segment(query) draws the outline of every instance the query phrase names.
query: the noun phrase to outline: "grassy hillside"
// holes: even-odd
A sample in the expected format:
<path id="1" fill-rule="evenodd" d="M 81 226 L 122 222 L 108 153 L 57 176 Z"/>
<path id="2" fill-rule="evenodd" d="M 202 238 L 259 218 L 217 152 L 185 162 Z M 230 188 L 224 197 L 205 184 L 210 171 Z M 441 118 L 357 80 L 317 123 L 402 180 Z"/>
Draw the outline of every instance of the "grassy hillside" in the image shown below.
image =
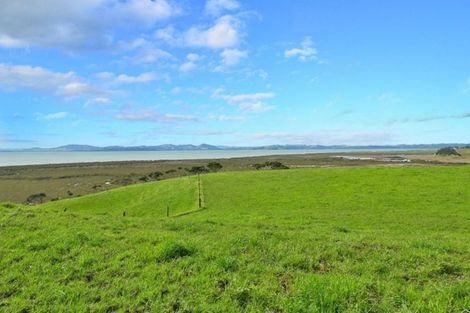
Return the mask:
<path id="1" fill-rule="evenodd" d="M 168 202 L 176 213 L 194 210 L 197 205 L 197 180 L 193 177 L 137 185 L 89 196 L 32 207 L 0 204 L 0 311 L 11 312 L 25 311 L 132 312 L 461 312 L 470 307 L 470 167 L 422 167 L 406 168 L 304 169 L 298 170 L 221 173 L 201 176 L 206 209 L 166 219 L 164 208 Z"/>
<path id="2" fill-rule="evenodd" d="M 128 216 L 157 218 L 166 216 L 167 205 L 172 215 L 190 211 L 197 209 L 198 203 L 197 176 L 188 176 L 183 178 L 166 180 L 158 182 L 134 185 L 94 194 L 60 201 L 50 202 L 40 207 L 45 210 L 64 209 L 71 212 L 81 213 L 119 215 L 122 214 Z"/>

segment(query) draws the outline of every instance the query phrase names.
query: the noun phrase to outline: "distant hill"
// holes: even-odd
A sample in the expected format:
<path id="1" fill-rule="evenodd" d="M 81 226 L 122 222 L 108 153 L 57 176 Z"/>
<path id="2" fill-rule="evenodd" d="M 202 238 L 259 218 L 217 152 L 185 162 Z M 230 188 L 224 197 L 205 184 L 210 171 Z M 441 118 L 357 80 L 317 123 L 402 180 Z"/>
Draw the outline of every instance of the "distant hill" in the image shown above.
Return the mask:
<path id="1" fill-rule="evenodd" d="M 168 144 L 149 146 L 142 145 L 138 146 L 98 146 L 74 144 L 67 145 L 51 148 L 39 148 L 39 147 L 23 149 L 4 149 L 0 151 L 12 151 L 35 152 L 88 152 L 111 151 L 184 151 L 207 150 L 315 150 L 338 149 L 355 149 L 360 150 L 371 149 L 375 149 L 379 150 L 384 149 L 390 150 L 391 149 L 407 150 L 420 149 L 438 149 L 448 147 L 462 147 L 469 146 L 469 144 L 447 143 L 440 143 L 438 144 L 413 144 L 409 145 L 405 144 L 393 145 L 366 145 L 360 146 L 338 145 L 282 145 L 248 146 L 244 147 L 236 146 L 218 146 L 206 144 L 195 145 L 191 144 L 184 144 L 180 145 Z"/>

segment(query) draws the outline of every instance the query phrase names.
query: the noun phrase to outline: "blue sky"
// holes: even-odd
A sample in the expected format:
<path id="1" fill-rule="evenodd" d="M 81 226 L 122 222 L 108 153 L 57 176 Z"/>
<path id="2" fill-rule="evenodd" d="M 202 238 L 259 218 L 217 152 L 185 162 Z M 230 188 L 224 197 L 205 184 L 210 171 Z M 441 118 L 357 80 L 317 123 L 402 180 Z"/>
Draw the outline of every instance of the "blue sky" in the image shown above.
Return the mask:
<path id="1" fill-rule="evenodd" d="M 43 0 L 14 1 L 0 0 L 0 148 L 49 147 L 73 143 L 99 145 L 142 145 L 200 143 L 246 146 L 272 144 L 348 144 L 352 145 L 418 143 L 470 142 L 470 1 L 333 1 L 153 0 L 85 0 L 81 1 Z"/>

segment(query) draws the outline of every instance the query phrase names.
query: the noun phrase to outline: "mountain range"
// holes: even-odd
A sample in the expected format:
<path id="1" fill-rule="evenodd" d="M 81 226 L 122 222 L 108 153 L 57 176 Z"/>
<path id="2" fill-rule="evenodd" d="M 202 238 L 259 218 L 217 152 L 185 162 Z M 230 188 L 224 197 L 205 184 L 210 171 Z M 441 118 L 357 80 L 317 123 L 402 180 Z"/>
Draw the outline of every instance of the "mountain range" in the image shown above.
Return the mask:
<path id="1" fill-rule="evenodd" d="M 88 152 L 111 151 L 184 151 L 207 150 L 315 150 L 338 149 L 375 149 L 379 150 L 384 149 L 390 150 L 391 149 L 408 150 L 419 149 L 437 149 L 445 147 L 466 147 L 470 146 L 469 144 L 445 143 L 437 144 L 410 144 L 388 145 L 367 145 L 359 146 L 337 145 L 282 145 L 250 146 L 243 147 L 237 146 L 221 146 L 205 144 L 196 145 L 190 144 L 184 144 L 180 145 L 168 144 L 149 146 L 139 145 L 141 146 L 95 146 L 89 145 L 73 144 L 50 148 L 40 148 L 38 147 L 22 149 L 1 149 L 0 151 L 35 152 Z"/>

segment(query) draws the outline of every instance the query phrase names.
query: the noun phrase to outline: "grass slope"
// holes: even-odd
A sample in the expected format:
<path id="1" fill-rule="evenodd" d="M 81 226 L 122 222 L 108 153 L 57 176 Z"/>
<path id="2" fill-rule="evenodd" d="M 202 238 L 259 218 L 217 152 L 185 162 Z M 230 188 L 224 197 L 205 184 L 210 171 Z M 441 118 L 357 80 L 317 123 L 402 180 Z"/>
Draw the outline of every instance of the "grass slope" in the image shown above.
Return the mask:
<path id="1" fill-rule="evenodd" d="M 167 206 L 169 206 L 171 215 L 179 214 L 197 209 L 197 198 L 198 194 L 197 185 L 197 178 L 193 175 L 178 179 L 173 179 L 129 186 L 89 195 L 60 201 L 50 202 L 41 206 L 41 208 L 47 210 L 52 209 L 65 209 L 74 212 L 85 212 L 93 214 L 104 214 L 119 215 L 125 212 L 127 216 L 150 217 L 165 217 Z"/>
<path id="2" fill-rule="evenodd" d="M 462 312 L 470 307 L 470 244 L 468 239 L 470 228 L 470 167 L 424 167 L 420 168 L 379 168 L 323 169 L 223 173 L 202 176 L 206 209 L 178 217 L 164 219 L 160 206 L 170 201 L 182 212 L 197 204 L 196 182 L 185 178 L 138 185 L 90 196 L 33 207 L 4 205 L 0 210 L 0 311 L 159 312 Z M 130 213 L 123 218 L 122 210 Z"/>

